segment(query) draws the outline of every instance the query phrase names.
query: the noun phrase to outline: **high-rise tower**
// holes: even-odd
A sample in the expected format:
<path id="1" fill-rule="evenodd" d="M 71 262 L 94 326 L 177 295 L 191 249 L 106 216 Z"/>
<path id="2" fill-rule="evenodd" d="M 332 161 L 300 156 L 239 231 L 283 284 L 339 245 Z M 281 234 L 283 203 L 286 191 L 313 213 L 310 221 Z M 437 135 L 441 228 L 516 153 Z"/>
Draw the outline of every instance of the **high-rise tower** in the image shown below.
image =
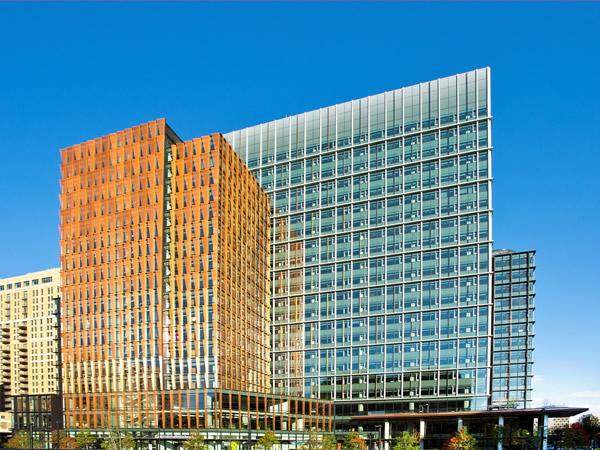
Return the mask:
<path id="1" fill-rule="evenodd" d="M 183 143 L 162 119 L 62 150 L 61 236 L 61 267 L 63 279 L 63 348 L 66 427 L 102 428 L 113 427 L 203 428 L 213 426 L 214 389 L 265 393 L 270 391 L 269 318 L 269 255 L 268 198 L 229 144 L 218 133 Z"/>
<path id="2" fill-rule="evenodd" d="M 491 342 L 491 249 L 492 243 L 490 70 L 485 68 L 360 99 L 231 132 L 226 136 L 271 197 L 272 215 L 273 386 L 276 392 L 334 399 L 338 418 L 369 412 L 440 411 L 486 408 L 490 394 Z"/>

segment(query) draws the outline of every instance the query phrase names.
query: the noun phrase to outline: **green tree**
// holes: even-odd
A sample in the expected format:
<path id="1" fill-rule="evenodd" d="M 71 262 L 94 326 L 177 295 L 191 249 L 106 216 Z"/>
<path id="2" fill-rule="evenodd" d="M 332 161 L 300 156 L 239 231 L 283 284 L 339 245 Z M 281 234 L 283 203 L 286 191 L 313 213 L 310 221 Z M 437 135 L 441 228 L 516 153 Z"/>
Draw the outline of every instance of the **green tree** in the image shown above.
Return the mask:
<path id="1" fill-rule="evenodd" d="M 336 450 L 337 446 L 337 441 L 335 435 L 331 434 L 324 435 L 321 444 L 321 449 L 324 450 Z"/>
<path id="2" fill-rule="evenodd" d="M 366 450 L 366 444 L 364 438 L 357 432 L 353 430 L 345 435 L 342 446 L 344 450 Z"/>
<path id="3" fill-rule="evenodd" d="M 478 446 L 475 437 L 471 435 L 468 431 L 467 427 L 463 427 L 463 428 L 452 436 L 446 443 L 443 449 L 450 450 L 477 450 Z"/>
<path id="4" fill-rule="evenodd" d="M 504 409 L 514 409 L 518 408 L 519 404 L 520 403 L 516 400 L 507 400 L 499 406 Z"/>
<path id="5" fill-rule="evenodd" d="M 75 439 L 77 443 L 80 448 L 88 449 L 94 446 L 98 438 L 89 431 L 83 431 L 75 434 Z"/>
<path id="6" fill-rule="evenodd" d="M 337 445 L 337 441 L 334 435 L 329 434 L 322 436 L 317 433 L 313 431 L 310 431 L 308 440 L 304 442 L 304 443 L 301 447 L 302 450 L 335 450 Z"/>
<path id="7" fill-rule="evenodd" d="M 20 431 L 6 441 L 5 448 L 25 449 L 30 447 L 29 442 L 29 438 L 26 432 Z"/>
<path id="8" fill-rule="evenodd" d="M 257 446 L 265 450 L 271 450 L 275 445 L 279 444 L 279 440 L 274 432 L 270 430 L 268 430 L 259 438 L 257 442 Z"/>
<path id="9" fill-rule="evenodd" d="M 524 429 L 517 429 L 512 432 L 512 440 L 511 444 L 516 447 L 520 448 L 524 450 L 536 450 L 539 446 L 539 437 L 532 435 L 528 430 Z"/>
<path id="10" fill-rule="evenodd" d="M 583 428 L 589 435 L 593 437 L 597 436 L 600 431 L 600 418 L 592 414 L 583 415 L 579 420 Z"/>
<path id="11" fill-rule="evenodd" d="M 135 449 L 136 445 L 135 440 L 132 435 L 128 433 L 124 433 L 118 430 L 111 430 L 106 438 L 102 442 L 101 447 L 105 450 L 124 450 Z"/>
<path id="12" fill-rule="evenodd" d="M 418 450 L 420 447 L 420 434 L 415 432 L 411 433 L 404 431 L 395 438 L 392 450 Z"/>
<path id="13" fill-rule="evenodd" d="M 191 433 L 189 439 L 185 441 L 183 445 L 185 450 L 205 450 L 207 447 L 203 435 L 199 432 L 195 432 Z"/>
<path id="14" fill-rule="evenodd" d="M 4 445 L 4 448 L 24 449 L 39 448 L 43 448 L 43 442 L 38 438 L 34 437 L 32 438 L 27 432 L 23 431 L 18 431 L 15 435 L 8 439 Z"/>
<path id="15" fill-rule="evenodd" d="M 77 443 L 76 439 L 68 435 L 62 435 L 58 440 L 58 447 L 61 449 L 77 449 L 81 447 Z"/>
<path id="16" fill-rule="evenodd" d="M 581 424 L 574 424 L 570 427 L 565 427 L 557 431 L 558 439 L 558 443 L 559 447 L 566 449 L 575 449 L 589 445 L 589 437 L 581 425 Z M 575 426 L 579 425 L 579 427 Z"/>
<path id="17" fill-rule="evenodd" d="M 312 431 L 309 432 L 309 436 L 308 438 L 301 447 L 302 450 L 321 450 L 321 440 L 316 432 Z"/>

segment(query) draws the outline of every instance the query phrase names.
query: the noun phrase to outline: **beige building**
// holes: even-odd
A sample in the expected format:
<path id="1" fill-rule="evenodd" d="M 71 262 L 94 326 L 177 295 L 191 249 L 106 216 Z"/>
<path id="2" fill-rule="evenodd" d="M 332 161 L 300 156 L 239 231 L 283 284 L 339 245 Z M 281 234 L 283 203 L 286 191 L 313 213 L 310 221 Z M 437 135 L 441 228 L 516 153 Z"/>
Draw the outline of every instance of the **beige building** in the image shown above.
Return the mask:
<path id="1" fill-rule="evenodd" d="M 570 418 L 568 417 L 557 417 L 553 418 L 550 418 L 548 424 L 548 428 L 550 433 L 556 432 L 556 431 L 560 429 L 569 427 L 570 425 Z"/>
<path id="2" fill-rule="evenodd" d="M 58 389 L 57 370 L 57 324 L 55 315 L 56 301 L 60 287 L 60 270 L 56 268 L 3 279 L 0 279 L 0 382 L 2 389 L 5 411 L 11 410 L 11 396 L 22 394 L 43 394 L 56 393 Z"/>

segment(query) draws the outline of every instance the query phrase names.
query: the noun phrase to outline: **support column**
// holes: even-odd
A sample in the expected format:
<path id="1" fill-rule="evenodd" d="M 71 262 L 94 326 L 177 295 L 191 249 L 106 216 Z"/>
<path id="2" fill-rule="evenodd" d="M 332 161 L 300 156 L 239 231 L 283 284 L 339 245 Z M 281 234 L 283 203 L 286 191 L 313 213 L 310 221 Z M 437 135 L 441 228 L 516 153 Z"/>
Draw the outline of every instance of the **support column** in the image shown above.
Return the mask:
<path id="1" fill-rule="evenodd" d="M 502 450 L 503 446 L 503 439 L 504 423 L 504 419 L 503 415 L 498 417 L 498 422 L 499 438 L 497 444 L 497 450 Z"/>
<path id="2" fill-rule="evenodd" d="M 457 431 L 461 431 L 463 427 L 463 420 L 462 418 L 458 418 L 457 429 Z"/>
<path id="3" fill-rule="evenodd" d="M 426 424 L 424 419 L 420 419 L 419 429 L 420 445 L 420 450 L 424 450 L 425 446 L 424 445 L 426 430 Z M 545 450 L 547 449 L 542 449 Z"/>
<path id="4" fill-rule="evenodd" d="M 390 446 L 391 433 L 391 429 L 389 421 L 386 421 L 384 424 L 383 433 L 383 437 L 384 441 L 383 448 L 385 450 L 389 450 Z"/>
<path id="5" fill-rule="evenodd" d="M 548 438 L 548 415 L 544 414 L 543 418 L 542 435 L 541 434 L 542 440 L 542 450 L 547 450 Z"/>

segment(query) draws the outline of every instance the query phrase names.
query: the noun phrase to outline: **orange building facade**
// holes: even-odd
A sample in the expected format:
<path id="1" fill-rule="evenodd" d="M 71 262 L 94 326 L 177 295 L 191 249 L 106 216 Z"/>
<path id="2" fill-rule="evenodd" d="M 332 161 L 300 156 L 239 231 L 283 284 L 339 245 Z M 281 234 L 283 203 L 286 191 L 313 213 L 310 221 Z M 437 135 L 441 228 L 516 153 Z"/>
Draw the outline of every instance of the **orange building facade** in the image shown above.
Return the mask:
<path id="1" fill-rule="evenodd" d="M 306 429 L 331 430 L 331 403 L 271 396 L 269 199 L 231 146 L 220 133 L 184 142 L 161 119 L 67 148 L 62 151 L 61 212 L 62 335 L 65 422 L 67 428 L 189 429 L 202 428 L 301 430 Z"/>

